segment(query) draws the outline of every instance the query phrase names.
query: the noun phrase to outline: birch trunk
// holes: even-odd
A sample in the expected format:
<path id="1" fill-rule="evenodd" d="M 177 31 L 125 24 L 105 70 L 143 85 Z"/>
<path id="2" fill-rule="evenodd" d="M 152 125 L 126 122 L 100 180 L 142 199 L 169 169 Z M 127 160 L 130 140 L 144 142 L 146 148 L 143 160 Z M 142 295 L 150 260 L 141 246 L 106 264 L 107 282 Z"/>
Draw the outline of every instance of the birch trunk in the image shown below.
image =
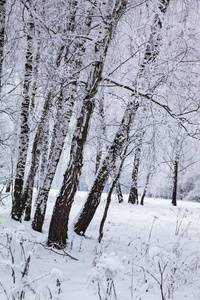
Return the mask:
<path id="1" fill-rule="evenodd" d="M 26 204 L 25 215 L 25 220 L 29 222 L 31 215 L 31 210 L 32 204 L 33 190 L 36 172 L 37 172 L 39 166 L 40 158 L 43 146 L 43 144 L 47 135 L 48 126 L 49 110 L 50 101 L 51 93 L 49 92 L 44 105 L 42 116 L 37 129 L 34 140 L 32 150 L 31 165 L 25 185 L 23 192 L 23 200 Z"/>
<path id="2" fill-rule="evenodd" d="M 42 184 L 39 189 L 36 200 L 36 208 L 32 224 L 32 228 L 37 231 L 41 232 L 44 220 L 45 215 L 48 196 L 51 186 L 56 170 L 61 154 L 68 129 L 69 123 L 71 118 L 74 102 L 74 88 L 72 86 L 72 96 L 66 102 L 65 107 L 60 108 L 58 112 L 64 114 L 60 119 L 59 116 L 55 125 L 54 130 L 56 137 L 52 142 L 50 152 L 48 159 L 48 163 L 46 172 Z"/>
<path id="3" fill-rule="evenodd" d="M 78 3 L 77 1 L 71 1 L 71 14 L 70 21 L 68 27 L 68 31 L 65 35 L 69 34 L 69 43 L 68 47 L 63 46 L 57 59 L 56 63 L 57 67 L 61 64 L 62 57 L 64 57 L 64 64 L 67 69 L 72 69 L 74 74 L 69 73 L 68 77 L 72 79 L 67 83 L 67 87 L 65 93 L 68 93 L 67 101 L 64 97 L 63 101 L 60 101 L 60 108 L 58 107 L 56 122 L 54 127 L 52 140 L 50 148 L 50 153 L 48 158 L 48 162 L 47 169 L 44 175 L 44 179 L 41 186 L 40 186 L 36 201 L 36 208 L 34 218 L 32 225 L 33 229 L 41 232 L 44 221 L 47 206 L 48 196 L 51 186 L 56 170 L 61 154 L 64 143 L 68 130 L 69 124 L 73 110 L 73 108 L 77 95 L 76 95 L 78 86 L 77 83 L 79 77 L 79 73 L 83 65 L 82 58 L 85 52 L 84 44 L 87 36 L 90 32 L 91 23 L 92 19 L 92 13 L 90 10 L 88 13 L 83 24 L 79 24 L 79 26 L 77 29 L 76 18 L 76 11 Z M 84 32 L 84 37 L 73 44 L 70 49 L 71 37 L 71 33 L 76 36 L 78 28 L 79 29 Z M 82 36 L 82 35 L 79 31 L 79 35 Z M 64 50 L 65 54 L 63 56 Z"/>
<path id="4" fill-rule="evenodd" d="M 70 157 L 70 161 L 67 169 L 64 175 L 64 178 L 60 192 L 58 197 L 57 197 L 50 225 L 48 241 L 49 244 L 57 244 L 59 248 L 65 247 L 66 243 L 67 235 L 67 230 L 68 218 L 72 203 L 73 203 L 74 196 L 77 190 L 79 181 L 79 177 L 81 173 L 83 157 L 83 150 L 84 144 L 86 140 L 90 118 L 93 111 L 94 105 L 94 101 L 91 101 L 89 97 L 85 102 L 82 108 L 81 115 L 78 120 L 77 125 L 74 136 L 72 142 Z"/>
<path id="5" fill-rule="evenodd" d="M 23 190 L 25 169 L 28 149 L 29 141 L 29 116 L 30 96 L 29 92 L 32 76 L 33 52 L 33 40 L 32 40 L 34 29 L 34 24 L 30 15 L 30 21 L 28 24 L 29 29 L 29 33 L 27 36 L 27 46 L 26 55 L 25 70 L 23 88 L 23 97 L 21 105 L 20 131 L 18 157 L 16 173 L 14 187 L 14 196 L 12 205 L 12 209 L 11 216 L 14 220 L 21 221 L 22 213 L 25 207 L 25 203 L 22 197 Z"/>
<path id="6" fill-rule="evenodd" d="M 0 0 L 0 93 L 1 95 L 2 83 L 2 70 L 3 60 L 4 46 L 4 42 L 5 24 L 5 13 L 6 15 L 5 8 L 6 0 Z"/>
<path id="7" fill-rule="evenodd" d="M 72 142 L 70 157 L 70 161 L 66 170 L 59 196 L 57 198 L 52 217 L 49 230 L 48 243 L 58 248 L 62 248 L 66 246 L 66 240 L 68 237 L 68 223 L 69 215 L 76 191 L 77 191 L 78 185 L 83 163 L 83 152 L 87 136 L 89 124 L 94 108 L 94 97 L 97 91 L 100 82 L 104 64 L 106 57 L 109 44 L 120 14 L 124 8 L 124 7 L 120 5 L 119 1 L 110 0 L 102 4 L 104 10 L 107 15 L 106 18 L 111 17 L 111 22 L 109 18 L 106 23 L 102 19 L 100 25 L 98 25 L 98 38 L 94 45 L 94 50 L 96 61 L 93 65 L 86 86 L 86 96 L 84 99 L 81 114 L 78 120 Z"/>
<path id="8" fill-rule="evenodd" d="M 50 81 L 50 90 L 47 97 L 45 102 L 42 116 L 35 137 L 33 144 L 32 151 L 31 165 L 27 180 L 25 184 L 25 187 L 23 195 L 24 201 L 26 202 L 25 219 L 26 221 L 30 221 L 32 202 L 34 181 L 40 164 L 42 169 L 41 171 L 40 182 L 39 187 L 42 186 L 41 182 L 44 182 L 47 166 L 47 154 L 49 146 L 48 120 L 50 117 L 50 112 L 53 105 L 53 100 L 50 98 L 55 98 L 54 93 L 54 88 L 56 91 L 56 87 Z M 61 84 L 60 89 L 60 96 L 56 99 L 57 105 L 57 111 L 56 122 L 53 133 L 50 154 L 54 156 L 53 148 L 54 150 L 58 138 L 62 135 L 58 134 L 57 136 L 57 131 L 61 129 L 59 126 L 62 122 L 65 124 L 65 119 L 64 115 L 66 112 L 68 119 L 66 125 L 66 129 L 62 136 L 62 140 L 59 145 L 63 144 L 67 131 L 69 121 L 71 117 L 72 112 L 71 105 L 73 108 L 73 101 L 70 102 L 69 99 L 65 99 L 63 96 L 63 84 Z M 71 4 L 70 15 L 71 15 L 68 26 L 69 32 L 73 33 L 74 29 L 74 16 L 76 9 L 77 1 L 72 1 Z M 63 54 L 67 47 L 67 42 L 66 45 L 61 45 L 55 62 L 55 69 L 59 69 L 63 61 Z M 37 89 L 37 76 L 33 82 L 32 91 L 31 104 L 31 109 L 33 110 L 35 103 L 35 93 Z M 40 55 L 40 43 L 38 43 L 36 58 L 36 64 L 34 67 L 35 74 L 39 73 L 38 72 L 38 62 Z M 69 101 L 69 113 L 66 111 L 62 112 L 62 111 L 66 105 L 62 103 L 64 101 Z M 50 161 L 52 161 L 53 157 L 49 157 Z M 59 152 L 60 154 L 62 149 L 61 148 Z M 56 170 L 57 164 L 54 169 Z M 66 62 L 64 68 L 66 68 Z M 66 71 L 65 75 L 68 73 Z"/>
<path id="9" fill-rule="evenodd" d="M 105 119 L 104 112 L 104 104 L 103 106 L 104 101 L 104 97 L 101 98 L 99 102 L 99 113 L 100 123 L 99 128 L 100 128 L 97 139 L 97 146 L 96 159 L 95 170 L 95 174 L 97 174 L 101 161 L 103 153 L 103 138 L 101 137 L 105 137 L 106 131 Z"/>

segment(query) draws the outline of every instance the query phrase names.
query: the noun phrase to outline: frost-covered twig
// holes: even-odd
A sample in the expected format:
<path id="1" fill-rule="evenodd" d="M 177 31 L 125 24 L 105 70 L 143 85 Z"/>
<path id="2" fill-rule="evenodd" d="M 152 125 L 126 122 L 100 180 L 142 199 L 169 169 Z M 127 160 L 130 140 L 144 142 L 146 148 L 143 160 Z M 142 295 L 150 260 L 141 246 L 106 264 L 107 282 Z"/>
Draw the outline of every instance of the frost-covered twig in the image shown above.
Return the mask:
<path id="1" fill-rule="evenodd" d="M 182 214 L 181 215 L 181 211 L 179 208 L 177 215 L 176 222 L 175 235 L 178 235 L 180 231 L 180 228 L 184 219 L 185 217 L 186 219 L 187 210 Z"/>
<path id="2" fill-rule="evenodd" d="M 148 242 L 149 244 L 151 237 L 153 228 L 155 221 L 159 218 L 156 216 L 154 216 L 152 224 L 149 235 Z"/>
<path id="3" fill-rule="evenodd" d="M 163 276 L 166 268 L 167 266 L 167 264 L 164 265 L 162 269 L 160 262 L 158 262 L 158 266 L 160 274 L 160 281 L 149 271 L 143 267 L 141 265 L 142 270 L 150 275 L 158 284 L 160 289 L 162 300 L 166 300 L 165 296 L 164 295 L 163 284 L 164 286 L 164 280 Z"/>

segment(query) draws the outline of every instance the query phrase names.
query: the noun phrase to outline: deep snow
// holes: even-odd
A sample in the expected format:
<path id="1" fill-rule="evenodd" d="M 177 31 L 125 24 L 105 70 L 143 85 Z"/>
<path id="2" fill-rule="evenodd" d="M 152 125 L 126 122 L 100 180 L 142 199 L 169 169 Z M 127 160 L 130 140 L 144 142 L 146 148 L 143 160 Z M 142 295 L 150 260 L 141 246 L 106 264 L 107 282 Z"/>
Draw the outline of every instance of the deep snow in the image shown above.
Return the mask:
<path id="1" fill-rule="evenodd" d="M 106 193 L 102 197 L 102 201 L 94 218 L 86 233 L 86 238 L 80 237 L 73 232 L 73 222 L 82 206 L 87 193 L 78 191 L 70 216 L 69 241 L 66 252 L 50 249 L 45 247 L 51 213 L 57 191 L 52 189 L 49 201 L 43 233 L 34 232 L 31 228 L 31 222 L 23 222 L 22 224 L 10 219 L 11 199 L 7 196 L 0 205 L 0 299 L 20 299 L 21 291 L 25 290 L 25 299 L 93 300 L 97 299 L 150 300 L 167 299 L 181 300 L 185 299 L 192 300 L 200 299 L 200 203 L 180 201 L 177 207 L 172 207 L 169 200 L 145 198 L 145 206 L 127 204 L 127 195 L 123 204 L 118 204 L 114 195 L 105 226 L 103 239 L 100 245 L 98 241 L 98 230 L 106 199 Z M 71 259 L 67 253 L 78 260 Z M 30 255 L 30 263 L 27 262 Z M 15 276 L 15 283 L 12 282 Z"/>

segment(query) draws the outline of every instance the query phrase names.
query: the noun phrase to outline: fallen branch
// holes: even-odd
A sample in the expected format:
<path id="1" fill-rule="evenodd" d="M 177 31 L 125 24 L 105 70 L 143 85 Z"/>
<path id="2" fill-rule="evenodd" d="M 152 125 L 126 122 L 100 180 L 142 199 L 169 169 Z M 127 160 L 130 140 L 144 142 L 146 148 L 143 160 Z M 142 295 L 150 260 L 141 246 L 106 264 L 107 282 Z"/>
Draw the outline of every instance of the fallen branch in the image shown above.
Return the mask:
<path id="1" fill-rule="evenodd" d="M 78 261 L 78 259 L 72 256 L 63 249 L 62 248 L 63 253 L 60 253 L 54 250 L 53 247 L 49 247 L 45 245 L 42 243 L 35 243 L 41 245 L 45 248 L 43 249 L 49 250 L 58 255 L 65 256 L 66 256 L 72 259 L 73 260 Z"/>

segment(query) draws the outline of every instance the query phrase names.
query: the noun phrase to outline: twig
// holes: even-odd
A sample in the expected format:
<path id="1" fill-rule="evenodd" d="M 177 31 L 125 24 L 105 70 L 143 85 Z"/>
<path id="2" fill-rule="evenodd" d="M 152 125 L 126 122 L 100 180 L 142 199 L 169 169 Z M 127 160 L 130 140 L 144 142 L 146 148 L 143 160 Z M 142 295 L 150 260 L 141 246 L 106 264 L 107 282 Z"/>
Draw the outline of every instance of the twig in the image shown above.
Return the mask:
<path id="1" fill-rule="evenodd" d="M 1 286 L 6 296 L 7 300 L 9 300 L 8 294 L 7 293 L 4 287 L 0 281 L 0 286 Z"/>
<path id="2" fill-rule="evenodd" d="M 78 259 L 72 256 L 63 249 L 61 250 L 65 253 L 63 254 L 56 251 L 51 247 L 48 247 L 41 243 L 36 243 L 41 245 L 45 248 L 43 249 L 49 250 L 58 255 L 64 256 L 63 255 L 68 257 L 76 261 L 78 261 Z"/>
<path id="3" fill-rule="evenodd" d="M 22 278 L 27 275 L 28 275 L 29 268 L 30 262 L 30 255 L 29 255 L 26 261 L 24 269 L 22 273 Z"/>
<path id="4" fill-rule="evenodd" d="M 152 232 L 155 221 L 158 219 L 155 215 L 154 217 L 150 231 L 148 240 L 148 244 L 150 241 Z"/>

